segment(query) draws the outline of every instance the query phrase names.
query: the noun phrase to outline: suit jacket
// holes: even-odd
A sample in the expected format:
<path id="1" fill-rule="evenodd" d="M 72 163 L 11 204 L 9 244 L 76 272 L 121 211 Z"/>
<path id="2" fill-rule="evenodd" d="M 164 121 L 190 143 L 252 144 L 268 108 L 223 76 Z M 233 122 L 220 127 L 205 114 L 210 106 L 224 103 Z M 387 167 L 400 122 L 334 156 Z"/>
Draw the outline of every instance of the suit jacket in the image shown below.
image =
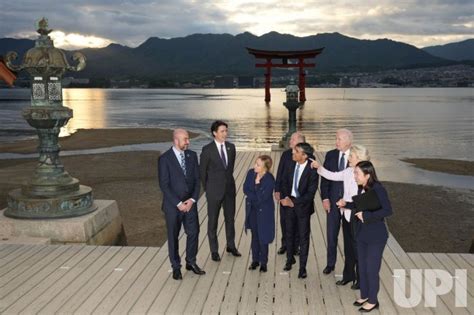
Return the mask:
<path id="1" fill-rule="evenodd" d="M 292 149 L 288 149 L 282 153 L 279 164 L 276 177 L 275 186 L 275 192 L 281 192 L 281 183 L 283 176 L 284 170 L 288 169 L 294 161 L 292 159 Z"/>
<path id="2" fill-rule="evenodd" d="M 207 198 L 217 200 L 223 199 L 225 193 L 236 194 L 235 180 L 233 176 L 236 153 L 235 145 L 229 142 L 225 142 L 225 147 L 227 151 L 227 169 L 224 165 L 214 140 L 203 147 L 200 157 L 200 176 L 204 189 L 205 189 Z"/>
<path id="3" fill-rule="evenodd" d="M 277 175 L 275 183 L 275 192 L 281 192 L 281 183 L 283 176 L 283 174 L 284 170 L 288 169 L 294 162 L 292 158 L 292 149 L 288 149 L 283 152 L 281 156 L 279 166 L 278 165 Z M 314 159 L 314 155 L 311 155 L 308 157 Z"/>
<path id="4" fill-rule="evenodd" d="M 343 181 L 334 181 L 328 180 L 323 177 L 321 179 L 321 185 L 320 189 L 321 195 L 321 200 L 328 199 L 332 201 L 331 205 L 335 207 L 335 202 L 344 197 L 343 196 Z M 339 150 L 335 149 L 334 150 L 328 151 L 326 155 L 325 160 L 323 165 L 326 170 L 333 172 L 339 172 Z"/>
<path id="5" fill-rule="evenodd" d="M 310 215 L 314 213 L 314 197 L 318 187 L 318 181 L 319 177 L 316 169 L 312 169 L 310 165 L 310 160 L 304 169 L 300 179 L 298 187 L 299 197 L 295 198 L 291 197 L 294 173 L 297 162 L 293 162 L 289 168 L 284 171 L 281 186 L 281 199 L 288 197 L 292 198 L 294 204 L 297 209 L 297 215 Z"/>
<path id="6" fill-rule="evenodd" d="M 273 192 L 275 184 L 275 180 L 272 174 L 267 172 L 261 179 L 260 184 L 256 185 L 255 182 L 256 174 L 253 169 L 250 169 L 247 174 L 246 179 L 244 183 L 243 190 L 246 197 L 246 207 L 245 230 L 250 229 L 250 224 L 249 219 L 251 211 L 257 211 L 257 222 L 258 234 L 260 243 L 267 244 L 271 243 L 275 237 L 275 208 L 273 196 Z"/>
<path id="7" fill-rule="evenodd" d="M 386 191 L 380 182 L 376 182 L 371 189 L 374 190 L 381 205 L 381 209 L 374 211 L 363 211 L 363 222 L 356 220 L 357 224 L 356 239 L 362 240 L 369 243 L 374 242 L 386 241 L 388 237 L 388 232 L 384 221 L 386 217 L 392 215 L 393 211 Z M 346 207 L 352 210 L 352 213 L 356 213 L 355 204 L 352 202 L 346 204 Z"/>
<path id="8" fill-rule="evenodd" d="M 185 150 L 186 176 L 185 176 L 180 164 L 172 148 L 171 148 L 161 155 L 158 161 L 159 179 L 159 183 L 163 196 L 162 211 L 172 211 L 177 210 L 177 205 L 182 201 L 192 198 L 197 201 L 199 198 L 200 189 L 199 170 L 197 155 L 194 151 L 189 150 Z M 196 207 L 197 202 L 192 206 Z"/>

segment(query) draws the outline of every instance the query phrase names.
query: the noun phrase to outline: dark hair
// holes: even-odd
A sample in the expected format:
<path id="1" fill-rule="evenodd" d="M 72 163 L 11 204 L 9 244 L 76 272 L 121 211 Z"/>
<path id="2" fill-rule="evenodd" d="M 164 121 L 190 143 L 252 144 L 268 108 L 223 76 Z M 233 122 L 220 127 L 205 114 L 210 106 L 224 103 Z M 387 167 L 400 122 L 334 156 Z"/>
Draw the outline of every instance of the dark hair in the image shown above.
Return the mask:
<path id="1" fill-rule="evenodd" d="M 211 134 L 214 138 L 214 136 L 213 132 L 217 132 L 218 128 L 221 126 L 225 126 L 227 129 L 228 127 L 227 123 L 224 123 L 226 122 L 219 120 L 217 120 L 213 122 L 211 126 Z"/>
<path id="2" fill-rule="evenodd" d="M 308 143 L 304 142 L 297 143 L 295 147 L 299 147 L 308 157 L 313 155 L 314 151 L 313 147 Z"/>
<path id="3" fill-rule="evenodd" d="M 361 161 L 355 166 L 358 167 L 365 175 L 369 174 L 370 176 L 367 183 L 366 187 L 362 187 L 365 189 L 366 188 L 372 188 L 375 183 L 379 181 L 377 177 L 375 169 L 373 165 L 370 161 Z"/>
<path id="4" fill-rule="evenodd" d="M 270 172 L 270 170 L 272 166 L 273 163 L 271 157 L 268 155 L 261 155 L 256 159 L 260 159 L 262 161 L 267 172 Z"/>

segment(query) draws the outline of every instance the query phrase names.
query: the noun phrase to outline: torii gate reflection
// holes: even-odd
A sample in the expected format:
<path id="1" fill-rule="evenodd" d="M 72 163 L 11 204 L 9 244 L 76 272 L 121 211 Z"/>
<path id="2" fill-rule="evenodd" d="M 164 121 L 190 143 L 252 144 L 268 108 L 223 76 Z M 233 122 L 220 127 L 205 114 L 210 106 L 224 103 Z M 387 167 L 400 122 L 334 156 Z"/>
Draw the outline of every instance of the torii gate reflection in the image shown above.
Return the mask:
<path id="1" fill-rule="evenodd" d="M 299 80 L 298 85 L 300 92 L 300 102 L 306 102 L 305 89 L 305 73 L 304 68 L 315 67 L 315 63 L 304 63 L 305 59 L 315 58 L 317 55 L 321 54 L 325 47 L 319 49 L 295 51 L 280 51 L 260 50 L 247 47 L 248 52 L 253 55 L 258 59 L 266 59 L 266 63 L 259 63 L 255 64 L 256 68 L 266 68 L 265 77 L 265 102 L 270 102 L 271 98 L 270 92 L 271 80 L 271 68 L 299 68 Z M 288 59 L 297 59 L 299 62 L 292 64 L 288 64 Z M 283 63 L 272 63 L 272 59 L 281 59 Z"/>

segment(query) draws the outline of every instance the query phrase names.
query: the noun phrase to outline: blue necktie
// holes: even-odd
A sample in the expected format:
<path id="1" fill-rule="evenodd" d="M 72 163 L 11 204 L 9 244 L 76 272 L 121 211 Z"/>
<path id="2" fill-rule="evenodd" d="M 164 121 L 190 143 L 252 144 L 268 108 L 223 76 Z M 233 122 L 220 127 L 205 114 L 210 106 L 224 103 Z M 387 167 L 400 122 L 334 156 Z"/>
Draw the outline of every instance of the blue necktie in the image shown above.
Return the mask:
<path id="1" fill-rule="evenodd" d="M 294 183 L 295 197 L 297 198 L 299 197 L 298 184 L 299 167 L 300 167 L 299 163 L 297 163 L 296 166 L 294 176 Z"/>
<path id="2" fill-rule="evenodd" d="M 186 177 L 186 170 L 185 157 L 183 152 L 180 152 L 180 157 L 181 159 L 180 164 L 184 174 Z"/>
<path id="3" fill-rule="evenodd" d="M 344 158 L 345 154 L 343 152 L 340 160 L 339 163 L 339 171 L 341 171 L 345 169 L 345 162 Z"/>

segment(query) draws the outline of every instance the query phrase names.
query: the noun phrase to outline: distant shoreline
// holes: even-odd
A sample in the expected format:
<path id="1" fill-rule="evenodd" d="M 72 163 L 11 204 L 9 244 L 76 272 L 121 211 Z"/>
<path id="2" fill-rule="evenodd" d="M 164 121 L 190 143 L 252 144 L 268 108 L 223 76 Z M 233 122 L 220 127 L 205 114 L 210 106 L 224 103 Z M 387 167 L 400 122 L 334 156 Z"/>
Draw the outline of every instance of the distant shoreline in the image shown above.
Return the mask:
<path id="1" fill-rule="evenodd" d="M 117 146 L 137 144 L 164 142 L 171 142 L 173 130 L 156 128 L 125 128 L 121 129 L 80 129 L 72 135 L 66 137 L 60 138 L 61 151 L 76 150 L 82 150 L 102 148 Z M 36 139 L 21 140 L 10 143 L 6 143 L 0 144 L 0 153 L 16 153 L 25 154 L 37 152 L 38 140 Z M 200 135 L 193 132 L 189 132 L 191 139 Z"/>
<path id="2" fill-rule="evenodd" d="M 430 171 L 439 172 L 455 175 L 474 176 L 474 161 L 455 160 L 449 159 L 440 159 L 418 158 L 406 158 L 401 161 L 408 163 L 413 164 L 414 167 Z"/>

